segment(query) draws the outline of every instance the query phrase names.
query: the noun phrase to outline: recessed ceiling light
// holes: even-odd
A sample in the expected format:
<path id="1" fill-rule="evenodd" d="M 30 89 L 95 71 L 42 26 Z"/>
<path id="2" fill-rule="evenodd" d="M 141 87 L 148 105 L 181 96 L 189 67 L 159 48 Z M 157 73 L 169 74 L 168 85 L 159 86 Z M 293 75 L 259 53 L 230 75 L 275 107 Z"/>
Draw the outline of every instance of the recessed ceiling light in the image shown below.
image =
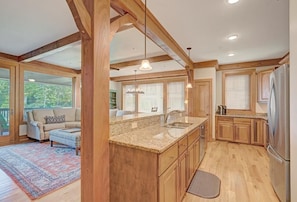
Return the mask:
<path id="1" fill-rule="evenodd" d="M 233 40 L 237 39 L 238 37 L 238 35 L 234 34 L 235 35 L 230 35 L 228 38 L 228 40 L 232 41 Z"/>
<path id="2" fill-rule="evenodd" d="M 28 79 L 29 82 L 35 82 L 35 79 Z"/>
<path id="3" fill-rule="evenodd" d="M 229 53 L 228 56 L 231 57 L 235 55 L 234 53 Z"/>
<path id="4" fill-rule="evenodd" d="M 229 5 L 230 4 L 234 4 L 238 2 L 240 0 L 228 0 Z"/>

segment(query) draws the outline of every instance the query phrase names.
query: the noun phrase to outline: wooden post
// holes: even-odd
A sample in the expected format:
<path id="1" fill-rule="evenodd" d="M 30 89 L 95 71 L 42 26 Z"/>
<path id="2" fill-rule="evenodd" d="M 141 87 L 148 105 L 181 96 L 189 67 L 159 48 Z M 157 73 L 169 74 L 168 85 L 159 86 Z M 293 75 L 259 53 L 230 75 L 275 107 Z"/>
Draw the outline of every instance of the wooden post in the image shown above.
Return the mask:
<path id="1" fill-rule="evenodd" d="M 107 202 L 109 201 L 109 114 L 109 68 L 110 64 L 109 59 L 110 35 L 110 0 L 66 0 L 69 6 L 82 36 L 82 124 L 81 165 L 81 201 L 84 202 L 94 201 Z"/>

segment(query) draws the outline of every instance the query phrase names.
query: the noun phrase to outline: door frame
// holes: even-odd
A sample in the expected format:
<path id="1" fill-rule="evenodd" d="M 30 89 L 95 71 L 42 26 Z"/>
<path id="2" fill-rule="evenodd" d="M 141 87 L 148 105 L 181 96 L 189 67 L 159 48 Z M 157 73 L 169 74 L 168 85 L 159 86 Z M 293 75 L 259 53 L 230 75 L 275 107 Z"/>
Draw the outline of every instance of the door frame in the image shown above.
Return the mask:
<path id="1" fill-rule="evenodd" d="M 15 142 L 17 137 L 16 136 L 16 118 L 15 114 L 16 104 L 16 69 L 17 65 L 15 62 L 11 62 L 11 63 L 6 61 L 0 60 L 0 68 L 7 69 L 10 73 L 10 90 L 9 109 L 10 109 L 9 116 L 9 135 L 5 136 L 0 136 L 0 146 L 10 144 Z"/>
<path id="2" fill-rule="evenodd" d="M 210 109 L 208 117 L 209 119 L 209 124 L 208 128 L 209 132 L 207 137 L 206 140 L 207 142 L 216 140 L 213 137 L 213 133 L 214 129 L 213 128 L 214 124 L 214 120 L 213 107 L 213 80 L 212 78 L 208 78 L 206 79 L 195 79 L 194 82 L 194 88 L 196 87 L 196 83 L 201 82 L 208 82 L 209 84 L 209 93 L 210 99 L 209 97 L 210 104 L 209 102 Z M 193 100 L 193 115 L 194 113 L 194 108 L 195 100 Z M 194 97 L 194 94 L 193 95 Z"/>

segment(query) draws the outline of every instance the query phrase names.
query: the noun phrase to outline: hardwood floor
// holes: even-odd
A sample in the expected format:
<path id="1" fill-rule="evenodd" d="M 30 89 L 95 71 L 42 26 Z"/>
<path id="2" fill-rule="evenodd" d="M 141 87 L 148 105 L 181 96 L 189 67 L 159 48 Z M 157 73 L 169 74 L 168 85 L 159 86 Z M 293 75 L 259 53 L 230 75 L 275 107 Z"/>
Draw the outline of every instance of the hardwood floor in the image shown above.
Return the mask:
<path id="1" fill-rule="evenodd" d="M 274 192 L 269 180 L 268 163 L 268 157 L 264 148 L 263 147 L 217 141 L 209 143 L 204 159 L 200 165 L 199 169 L 216 174 L 221 180 L 221 191 L 219 196 L 214 199 L 204 199 L 187 193 L 183 201 L 184 202 L 198 202 L 209 201 L 232 202 L 249 202 L 253 201 L 270 202 L 277 202 L 279 201 Z M 27 202 L 31 201 L 23 191 L 0 169 L 0 202 Z M 80 180 L 79 180 L 61 189 L 35 201 L 42 202 L 50 202 L 54 201 L 61 202 L 79 202 L 81 197 L 80 192 Z"/>
<path id="2" fill-rule="evenodd" d="M 269 160 L 264 147 L 218 141 L 209 143 L 204 159 L 198 169 L 215 174 L 221 179 L 221 188 L 220 195 L 214 199 L 204 199 L 187 193 L 183 201 L 184 202 L 198 202 L 209 201 L 232 202 L 251 202 L 255 201 L 268 202 L 277 202 L 279 201 L 270 183 L 269 172 Z"/>

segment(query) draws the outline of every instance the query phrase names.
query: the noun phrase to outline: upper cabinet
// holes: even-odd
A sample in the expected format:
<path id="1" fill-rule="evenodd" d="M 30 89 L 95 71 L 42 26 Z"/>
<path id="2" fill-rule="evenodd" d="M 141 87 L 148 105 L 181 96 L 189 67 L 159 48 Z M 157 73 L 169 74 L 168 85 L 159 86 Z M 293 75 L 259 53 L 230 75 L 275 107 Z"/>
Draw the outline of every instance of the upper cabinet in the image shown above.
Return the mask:
<path id="1" fill-rule="evenodd" d="M 270 74 L 272 73 L 273 69 L 269 69 L 264 71 L 258 72 L 258 84 L 257 82 L 258 92 L 257 101 L 263 103 L 267 103 L 269 98 L 270 92 Z"/>

